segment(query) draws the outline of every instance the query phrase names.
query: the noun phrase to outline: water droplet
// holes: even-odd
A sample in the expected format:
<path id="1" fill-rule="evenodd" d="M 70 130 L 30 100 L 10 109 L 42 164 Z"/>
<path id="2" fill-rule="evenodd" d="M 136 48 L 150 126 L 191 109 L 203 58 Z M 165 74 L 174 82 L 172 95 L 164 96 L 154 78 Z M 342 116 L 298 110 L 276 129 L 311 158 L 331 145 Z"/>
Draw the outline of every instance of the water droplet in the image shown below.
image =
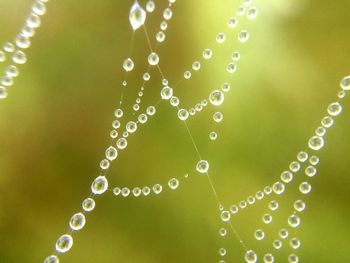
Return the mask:
<path id="1" fill-rule="evenodd" d="M 227 92 L 230 91 L 231 87 L 229 83 L 224 83 L 221 88 L 221 89 L 223 92 Z"/>
<path id="2" fill-rule="evenodd" d="M 298 153 L 297 158 L 300 162 L 305 162 L 308 158 L 308 154 L 306 152 L 302 151 Z"/>
<path id="3" fill-rule="evenodd" d="M 316 128 L 315 132 L 317 136 L 318 136 L 322 137 L 326 135 L 326 130 L 323 126 L 319 126 L 321 127 Z"/>
<path id="4" fill-rule="evenodd" d="M 178 106 L 180 102 L 178 98 L 174 96 L 172 96 L 170 100 L 170 104 L 175 107 L 177 107 Z"/>
<path id="5" fill-rule="evenodd" d="M 146 112 L 149 116 L 153 116 L 156 112 L 156 108 L 153 106 L 149 106 L 148 108 L 147 106 Z"/>
<path id="6" fill-rule="evenodd" d="M 20 48 L 25 49 L 29 47 L 31 43 L 28 37 L 22 34 L 19 34 L 15 39 L 15 41 L 16 45 Z"/>
<path id="7" fill-rule="evenodd" d="M 343 78 L 340 84 L 341 88 L 344 90 L 350 90 L 350 76 L 347 76 Z"/>
<path id="8" fill-rule="evenodd" d="M 166 8 L 163 12 L 163 16 L 165 20 L 169 20 L 171 19 L 173 14 L 171 9 L 170 8 Z"/>
<path id="9" fill-rule="evenodd" d="M 248 31 L 247 30 L 243 30 L 239 32 L 238 37 L 239 41 L 243 43 L 247 42 L 248 41 L 250 36 Z"/>
<path id="10" fill-rule="evenodd" d="M 113 194 L 116 196 L 119 196 L 121 193 L 121 189 L 119 187 L 115 187 L 113 190 Z"/>
<path id="11" fill-rule="evenodd" d="M 301 167 L 300 163 L 296 161 L 294 161 L 290 163 L 289 168 L 291 171 L 295 173 L 299 171 Z"/>
<path id="12" fill-rule="evenodd" d="M 290 256 L 289 254 L 288 261 L 290 263 L 298 263 L 299 261 L 299 259 L 297 255 L 295 254 L 291 254 Z"/>
<path id="13" fill-rule="evenodd" d="M 110 164 L 108 160 L 107 159 L 103 159 L 100 163 L 100 165 L 101 169 L 105 170 L 109 168 Z"/>
<path id="14" fill-rule="evenodd" d="M 227 230 L 224 228 L 220 228 L 219 232 L 220 236 L 222 236 L 223 237 L 227 235 Z"/>
<path id="15" fill-rule="evenodd" d="M 169 180 L 168 185 L 172 190 L 174 190 L 178 188 L 179 184 L 179 183 L 178 179 L 174 178 L 173 178 Z"/>
<path id="16" fill-rule="evenodd" d="M 3 46 L 3 50 L 9 53 L 11 53 L 15 51 L 15 47 L 14 44 L 13 44 L 10 42 L 6 42 Z"/>
<path id="17" fill-rule="evenodd" d="M 180 109 L 179 111 L 178 109 L 178 118 L 183 121 L 187 120 L 189 116 L 189 115 L 188 111 L 184 109 Z"/>
<path id="18" fill-rule="evenodd" d="M 332 117 L 328 116 L 327 116 L 323 118 L 321 122 L 322 126 L 324 126 L 326 128 L 330 128 L 334 123 L 334 121 Z"/>
<path id="19" fill-rule="evenodd" d="M 51 255 L 47 257 L 44 261 L 44 263 L 59 263 L 59 260 L 57 256 L 55 255 Z"/>
<path id="20" fill-rule="evenodd" d="M 203 52 L 203 58 L 208 60 L 209 59 L 212 57 L 212 50 L 210 49 L 205 49 Z"/>
<path id="21" fill-rule="evenodd" d="M 314 155 L 310 157 L 310 161 L 309 159 L 310 164 L 315 165 L 317 165 L 318 164 L 320 160 L 318 156 L 317 156 Z"/>
<path id="22" fill-rule="evenodd" d="M 171 87 L 167 86 L 166 86 L 164 87 L 163 87 L 160 94 L 161 94 L 161 98 L 165 100 L 169 100 L 173 95 L 173 89 Z"/>
<path id="23" fill-rule="evenodd" d="M 132 192 L 135 197 L 136 197 L 140 196 L 142 192 L 141 189 L 142 188 L 136 187 L 134 188 L 133 188 Z"/>
<path id="24" fill-rule="evenodd" d="M 279 235 L 282 239 L 286 239 L 287 238 L 289 234 L 287 230 L 286 229 L 282 229 L 279 231 Z"/>
<path id="25" fill-rule="evenodd" d="M 332 103 L 329 105 L 327 110 L 328 112 L 331 116 L 335 116 L 339 115 L 342 111 L 342 106 L 337 102 L 333 103 Z"/>
<path id="26" fill-rule="evenodd" d="M 155 184 L 152 188 L 153 192 L 156 194 L 160 194 L 161 193 L 163 188 L 162 189 L 162 185 L 158 184 Z"/>
<path id="27" fill-rule="evenodd" d="M 264 231 L 260 229 L 258 229 L 256 230 L 254 235 L 256 239 L 260 241 L 260 240 L 264 239 L 265 235 Z"/>
<path id="28" fill-rule="evenodd" d="M 123 187 L 121 190 L 121 195 L 124 197 L 126 197 L 130 195 L 130 189 L 126 187 Z"/>
<path id="29" fill-rule="evenodd" d="M 222 211 L 221 214 L 221 219 L 223 222 L 227 222 L 230 221 L 231 215 L 229 211 Z"/>
<path id="30" fill-rule="evenodd" d="M 148 119 L 147 115 L 145 114 L 140 114 L 138 117 L 138 121 L 142 124 L 146 123 Z"/>
<path id="31" fill-rule="evenodd" d="M 165 36 L 166 37 L 164 32 L 163 31 L 159 31 L 156 35 L 156 40 L 161 43 L 162 42 L 165 40 Z"/>
<path id="32" fill-rule="evenodd" d="M 253 196 L 249 196 L 247 199 L 248 204 L 252 205 L 253 204 L 255 203 L 255 198 Z"/>
<path id="33" fill-rule="evenodd" d="M 155 5 L 154 1 L 151 0 L 147 2 L 146 5 L 146 10 L 151 13 L 152 12 L 155 10 Z"/>
<path id="34" fill-rule="evenodd" d="M 185 71 L 184 74 L 184 78 L 187 79 L 191 78 L 192 75 L 190 71 Z"/>
<path id="35" fill-rule="evenodd" d="M 215 112 L 213 115 L 213 120 L 218 123 L 220 123 L 223 119 L 223 114 L 220 112 Z"/>
<path id="36" fill-rule="evenodd" d="M 123 65 L 124 70 L 128 72 L 133 70 L 134 67 L 134 63 L 132 59 L 130 58 L 128 58 L 124 60 Z"/>
<path id="37" fill-rule="evenodd" d="M 283 173 L 282 171 L 281 177 L 280 175 L 282 181 L 285 183 L 288 183 L 292 181 L 293 179 L 293 174 L 289 171 L 284 171 Z"/>
<path id="38" fill-rule="evenodd" d="M 46 7 L 44 3 L 41 1 L 39 0 L 35 2 L 32 6 L 32 11 L 36 14 L 40 16 L 45 14 L 46 12 Z"/>
<path id="39" fill-rule="evenodd" d="M 311 137 L 308 143 L 310 149 L 317 151 L 321 149 L 324 145 L 324 141 L 323 137 L 315 136 Z"/>
<path id="40" fill-rule="evenodd" d="M 273 247 L 276 249 L 280 249 L 282 246 L 282 242 L 279 240 L 274 240 L 273 243 Z"/>
<path id="41" fill-rule="evenodd" d="M 239 202 L 239 207 L 243 209 L 247 207 L 247 202 L 244 200 L 243 200 Z"/>
<path id="42" fill-rule="evenodd" d="M 258 13 L 258 11 L 256 7 L 252 7 L 248 9 L 247 13 L 247 17 L 250 19 L 255 19 L 257 17 Z"/>
<path id="43" fill-rule="evenodd" d="M 80 213 L 75 213 L 71 218 L 69 224 L 71 229 L 75 231 L 81 230 L 85 225 L 86 221 L 84 214 Z"/>
<path id="44" fill-rule="evenodd" d="M 210 101 L 212 105 L 217 106 L 221 105 L 224 101 L 224 93 L 222 91 L 218 90 L 214 90 L 209 96 L 209 101 Z"/>
<path id="45" fill-rule="evenodd" d="M 230 208 L 230 210 L 232 214 L 236 214 L 237 213 L 239 209 L 238 206 L 234 205 L 233 204 Z"/>
<path id="46" fill-rule="evenodd" d="M 273 200 L 269 202 L 268 206 L 271 211 L 276 211 L 278 209 L 279 205 L 277 201 Z"/>
<path id="47" fill-rule="evenodd" d="M 230 17 L 227 23 L 230 28 L 233 28 L 237 25 L 238 21 L 235 17 L 231 17 L 231 19 Z"/>
<path id="48" fill-rule="evenodd" d="M 264 189 L 265 194 L 270 195 L 272 192 L 273 191 L 271 187 L 270 186 L 266 186 Z"/>
<path id="49" fill-rule="evenodd" d="M 129 20 L 133 30 L 136 30 L 143 25 L 144 25 L 146 18 L 146 12 L 139 4 L 137 0 L 136 0 L 132 6 L 130 10 L 129 16 Z"/>
<path id="50" fill-rule="evenodd" d="M 12 57 L 13 62 L 17 64 L 25 64 L 27 62 L 27 58 L 25 53 L 23 51 L 17 50 L 19 51 L 15 51 Z"/>
<path id="51" fill-rule="evenodd" d="M 235 51 L 232 55 L 232 57 L 231 57 L 233 61 L 238 61 L 240 58 L 240 53 L 237 51 Z"/>
<path id="52" fill-rule="evenodd" d="M 272 221 L 272 216 L 269 214 L 267 213 L 263 215 L 262 219 L 265 224 L 270 224 Z"/>
<path id="53" fill-rule="evenodd" d="M 127 132 L 132 133 L 136 132 L 137 128 L 138 128 L 137 124 L 133 121 L 129 121 L 126 125 L 126 128 Z"/>
<path id="54" fill-rule="evenodd" d="M 28 17 L 26 21 L 26 23 L 29 27 L 36 28 L 40 27 L 41 23 L 40 17 L 37 15 L 33 13 L 31 13 Z"/>
<path id="55" fill-rule="evenodd" d="M 302 200 L 296 200 L 294 203 L 294 209 L 298 212 L 303 212 L 305 210 L 306 206 L 305 202 Z"/>
<path id="56" fill-rule="evenodd" d="M 220 248 L 219 250 L 219 254 L 220 256 L 224 256 L 228 253 L 227 252 L 225 248 Z"/>
<path id="57" fill-rule="evenodd" d="M 299 186 L 299 191 L 303 194 L 308 194 L 310 193 L 312 189 L 311 185 L 307 182 L 302 182 Z"/>
<path id="58" fill-rule="evenodd" d="M 308 166 L 307 168 L 306 166 L 305 173 L 306 175 L 310 177 L 312 177 L 316 175 L 317 171 L 317 169 L 313 166 Z"/>
<path id="59" fill-rule="evenodd" d="M 237 10 L 237 14 L 239 15 L 243 15 L 244 14 L 246 10 L 243 6 L 239 6 Z"/>
<path id="60" fill-rule="evenodd" d="M 227 67 L 227 71 L 232 74 L 236 71 L 237 67 L 235 64 L 235 63 L 232 62 L 228 64 Z"/>
<path id="61" fill-rule="evenodd" d="M 7 89 L 4 87 L 0 86 L 0 99 L 3 99 L 7 98 L 8 94 Z"/>
<path id="62" fill-rule="evenodd" d="M 217 37 L 216 38 L 216 42 L 220 44 L 224 42 L 226 38 L 226 37 L 224 33 L 218 33 Z"/>
<path id="63" fill-rule="evenodd" d="M 259 192 L 256 192 L 255 196 L 258 200 L 262 200 L 264 197 L 264 193 L 261 191 L 257 191 Z"/>
<path id="64" fill-rule="evenodd" d="M 200 69 L 201 65 L 202 64 L 198 61 L 194 61 L 192 64 L 192 69 L 196 71 L 198 71 Z"/>
<path id="65" fill-rule="evenodd" d="M 201 160 L 197 163 L 196 168 L 196 169 L 198 172 L 203 174 L 208 172 L 209 168 L 209 163 L 205 160 Z"/>
<path id="66" fill-rule="evenodd" d="M 291 227 L 295 228 L 299 226 L 301 222 L 300 218 L 299 217 L 295 215 L 291 215 L 291 217 L 290 215 L 288 219 L 288 223 Z"/>
<path id="67" fill-rule="evenodd" d="M 255 263 L 257 261 L 257 257 L 256 253 L 252 250 L 248 250 L 245 255 L 245 261 L 248 263 Z"/>
<path id="68" fill-rule="evenodd" d="M 106 150 L 105 154 L 106 158 L 111 161 L 115 160 L 117 158 L 118 154 L 117 150 L 112 146 L 111 146 Z"/>
<path id="69" fill-rule="evenodd" d="M 108 188 L 108 182 L 105 176 L 98 176 L 93 182 L 91 186 L 92 193 L 96 194 L 97 195 L 103 194 Z"/>
<path id="70" fill-rule="evenodd" d="M 273 186 L 272 188 L 274 192 L 274 193 L 279 195 L 283 193 L 285 191 L 285 187 L 283 183 L 279 182 L 276 182 Z"/>
<path id="71" fill-rule="evenodd" d="M 117 140 L 116 145 L 118 149 L 122 150 L 126 148 L 128 143 L 127 144 L 127 139 L 125 138 L 121 138 Z"/>
<path id="72" fill-rule="evenodd" d="M 153 52 L 148 56 L 148 63 L 153 66 L 158 65 L 159 61 L 159 57 L 157 53 Z"/>
<path id="73" fill-rule="evenodd" d="M 294 250 L 295 248 L 295 250 L 300 248 L 301 244 L 300 240 L 296 238 L 292 238 L 290 241 L 290 245 Z"/>
<path id="74" fill-rule="evenodd" d="M 210 132 L 209 137 L 211 140 L 216 140 L 218 136 L 216 132 Z"/>
<path id="75" fill-rule="evenodd" d="M 162 21 L 160 25 L 161 30 L 165 31 L 166 30 L 168 25 L 166 21 Z"/>
<path id="76" fill-rule="evenodd" d="M 60 253 L 64 253 L 70 250 L 73 245 L 73 239 L 71 235 L 65 234 L 66 235 L 62 235 L 57 241 L 55 247 L 57 252 Z"/>
<path id="77" fill-rule="evenodd" d="M 264 263 L 273 263 L 274 262 L 274 258 L 272 254 L 268 253 L 264 255 L 263 260 L 264 258 Z"/>
<path id="78" fill-rule="evenodd" d="M 95 207 L 95 201 L 91 198 L 86 198 L 82 203 L 82 207 L 85 212 L 88 212 L 92 211 Z"/>
<path id="79" fill-rule="evenodd" d="M 2 51 L 0 51 L 0 62 L 4 62 L 6 60 L 6 56 L 4 52 Z"/>

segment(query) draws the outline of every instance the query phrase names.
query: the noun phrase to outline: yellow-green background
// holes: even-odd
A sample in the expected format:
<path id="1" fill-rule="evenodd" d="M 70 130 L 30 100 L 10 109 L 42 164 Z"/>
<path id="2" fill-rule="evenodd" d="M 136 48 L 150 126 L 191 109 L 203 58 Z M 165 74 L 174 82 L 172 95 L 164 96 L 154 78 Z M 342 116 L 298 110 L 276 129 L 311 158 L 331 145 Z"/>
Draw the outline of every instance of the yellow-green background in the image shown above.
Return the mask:
<path id="1" fill-rule="evenodd" d="M 109 142 L 108 136 L 121 90 L 122 73 L 121 64 L 127 55 L 130 38 L 128 11 L 132 1 L 120 0 L 52 0 L 27 53 L 28 63 L 20 67 L 21 74 L 14 86 L 9 88 L 9 97 L 0 103 L 0 263 L 40 262 L 52 252 L 56 238 L 67 231 L 67 224 L 71 215 L 80 210 L 81 201 L 88 195 L 91 182 L 100 173 L 98 165 Z M 259 17 L 251 23 L 241 21 L 238 28 L 248 28 L 252 36 L 247 45 L 240 45 L 232 34 L 228 36 L 221 53 L 219 49 L 211 62 L 202 64 L 203 70 L 175 89 L 185 107 L 190 107 L 227 79 L 233 85 L 221 110 L 224 114 L 224 122 L 218 126 L 219 137 L 208 154 L 208 135 L 213 126 L 211 115 L 215 109 L 209 107 L 188 122 L 203 157 L 209 159 L 212 178 L 225 207 L 234 204 L 277 180 L 280 174 L 295 157 L 298 151 L 306 148 L 307 141 L 325 114 L 328 103 L 335 101 L 341 78 L 350 74 L 349 0 L 265 0 L 255 2 L 259 9 Z M 191 175 L 177 191 L 164 190 L 163 195 L 128 199 L 114 197 L 111 192 L 97 199 L 96 209 L 88 215 L 86 228 L 74 235 L 75 244 L 70 252 L 60 257 L 61 262 L 214 262 L 219 260 L 218 249 L 223 246 L 228 249 L 227 262 L 243 262 L 243 250 L 232 233 L 224 239 L 219 237 L 218 230 L 222 225 L 219 220 L 216 201 L 205 177 L 194 172 L 197 157 L 183 124 L 176 117 L 176 110 L 161 102 L 156 116 L 129 138 L 129 146 L 113 164 L 108 173 L 110 186 L 126 186 L 151 185 L 157 182 L 164 184 L 172 177 L 182 177 L 186 172 Z M 302 215 L 302 226 L 296 231 L 290 231 L 291 237 L 299 236 L 303 245 L 297 252 L 302 262 L 348 262 L 350 257 L 349 203 L 350 101 L 346 97 L 343 101 L 344 111 L 326 137 L 326 147 L 319 152 L 321 162 L 318 175 L 310 180 L 313 186 L 312 195 L 305 197 L 307 209 Z M 227 32 L 226 19 L 235 13 L 239 1 L 178 0 L 173 9 L 174 14 L 167 31 L 167 40 L 160 46 L 161 68 L 173 86 L 205 47 L 215 47 L 215 32 Z M 248 247 L 259 253 L 272 252 L 278 262 L 284 262 L 292 251 L 285 240 L 281 252 L 272 249 L 272 241 L 292 210 L 292 202 L 301 196 L 296 192 L 297 184 L 306 177 L 299 173 L 296 180 L 279 200 L 281 207 L 271 226 L 264 227 L 260 216 L 267 211 L 267 199 L 243 211 L 232 221 Z M 0 43 L 11 40 L 19 30 L 31 4 L 30 0 L 0 0 Z M 126 92 L 126 114 L 129 118 L 146 63 L 147 48 L 143 32 L 138 30 L 133 55 L 136 65 Z M 147 84 L 143 107 L 159 100 L 160 79 L 154 69 L 151 82 Z M 159 28 L 160 12 L 165 6 L 164 0 L 156 1 L 157 11 L 146 21 L 151 38 Z M 237 72 L 231 77 L 224 71 L 231 52 L 240 49 L 242 55 Z M 254 241 L 253 230 L 263 227 L 268 236 L 264 242 Z"/>

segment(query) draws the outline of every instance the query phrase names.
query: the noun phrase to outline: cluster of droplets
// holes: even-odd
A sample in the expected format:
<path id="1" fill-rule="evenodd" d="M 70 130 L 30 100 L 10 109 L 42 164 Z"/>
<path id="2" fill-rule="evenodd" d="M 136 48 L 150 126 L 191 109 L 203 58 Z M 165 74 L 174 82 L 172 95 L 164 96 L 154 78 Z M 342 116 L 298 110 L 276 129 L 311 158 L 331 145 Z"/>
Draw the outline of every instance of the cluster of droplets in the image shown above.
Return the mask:
<path id="1" fill-rule="evenodd" d="M 49 0 L 35 0 L 32 5 L 30 12 L 23 25 L 22 28 L 13 41 L 5 43 L 0 51 L 0 64 L 7 62 L 7 57 L 11 58 L 8 64 L 5 68 L 5 72 L 0 77 L 0 100 L 7 98 L 8 94 L 7 88 L 14 85 L 14 79 L 19 76 L 19 65 L 25 64 L 27 62 L 27 58 L 26 54 L 24 50 L 29 48 L 31 44 L 31 39 L 35 34 L 36 29 L 41 26 L 41 18 L 46 12 L 46 2 Z"/>

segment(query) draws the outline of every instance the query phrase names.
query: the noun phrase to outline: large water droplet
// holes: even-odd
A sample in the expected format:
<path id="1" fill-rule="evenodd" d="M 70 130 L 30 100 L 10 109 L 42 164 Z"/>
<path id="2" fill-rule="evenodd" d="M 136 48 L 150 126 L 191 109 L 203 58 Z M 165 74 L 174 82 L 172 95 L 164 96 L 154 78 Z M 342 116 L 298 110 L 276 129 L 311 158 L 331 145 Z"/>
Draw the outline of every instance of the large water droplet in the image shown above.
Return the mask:
<path id="1" fill-rule="evenodd" d="M 224 93 L 219 90 L 214 90 L 209 96 L 209 101 L 210 101 L 212 105 L 217 106 L 221 105 L 224 101 Z"/>
<path id="2" fill-rule="evenodd" d="M 105 176 L 98 176 L 94 181 L 91 186 L 92 193 L 96 194 L 97 195 L 103 194 L 108 188 L 108 182 Z"/>
<path id="3" fill-rule="evenodd" d="M 86 221 L 84 214 L 80 213 L 75 213 L 71 218 L 69 224 L 71 229 L 75 231 L 82 229 L 85 225 Z"/>
<path id="4" fill-rule="evenodd" d="M 311 147 L 311 149 L 316 151 L 321 149 L 324 145 L 324 141 L 323 137 L 315 136 L 311 137 L 308 143 L 310 149 Z"/>
<path id="5" fill-rule="evenodd" d="M 65 234 L 66 235 L 62 235 L 57 241 L 55 247 L 57 252 L 60 253 L 64 253 L 70 250 L 73 245 L 73 239 L 71 235 Z"/>
<path id="6" fill-rule="evenodd" d="M 139 4 L 137 0 L 136 0 L 132 6 L 130 10 L 129 16 L 129 20 L 133 30 L 136 30 L 143 25 L 144 25 L 146 18 L 146 12 Z"/>

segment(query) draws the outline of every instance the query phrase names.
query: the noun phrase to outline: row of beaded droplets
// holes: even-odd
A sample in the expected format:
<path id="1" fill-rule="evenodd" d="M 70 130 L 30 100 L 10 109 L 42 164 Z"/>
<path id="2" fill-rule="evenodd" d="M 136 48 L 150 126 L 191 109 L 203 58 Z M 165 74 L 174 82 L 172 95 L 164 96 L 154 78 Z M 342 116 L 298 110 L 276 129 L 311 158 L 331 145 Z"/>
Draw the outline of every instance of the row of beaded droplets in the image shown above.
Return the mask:
<path id="1" fill-rule="evenodd" d="M 6 42 L 0 51 L 0 64 L 6 62 L 8 56 L 11 56 L 11 60 L 6 67 L 3 75 L 0 75 L 0 100 L 7 98 L 8 94 L 7 88 L 14 85 L 14 79 L 19 76 L 20 72 L 18 66 L 27 63 L 27 57 L 24 50 L 29 48 L 31 44 L 31 38 L 35 35 L 35 31 L 40 27 L 41 23 L 41 18 L 46 12 L 46 3 L 49 0 L 35 0 L 31 7 L 31 10 L 27 18 L 24 23 L 23 27 L 15 38 L 13 42 Z"/>

